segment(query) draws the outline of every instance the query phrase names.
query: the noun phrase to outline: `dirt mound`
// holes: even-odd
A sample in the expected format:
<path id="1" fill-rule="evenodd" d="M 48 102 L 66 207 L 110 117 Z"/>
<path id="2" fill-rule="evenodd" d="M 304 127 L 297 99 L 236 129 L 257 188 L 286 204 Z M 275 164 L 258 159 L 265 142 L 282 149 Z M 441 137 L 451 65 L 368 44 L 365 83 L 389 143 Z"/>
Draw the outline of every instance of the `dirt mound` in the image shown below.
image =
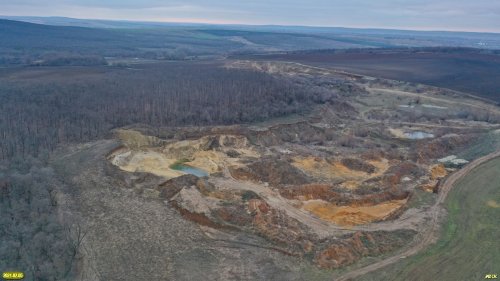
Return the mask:
<path id="1" fill-rule="evenodd" d="M 387 170 L 383 177 L 383 184 L 389 187 L 395 187 L 402 183 L 402 179 L 405 177 L 416 179 L 427 173 L 421 167 L 414 163 L 409 161 L 405 161 L 392 166 Z"/>
<path id="2" fill-rule="evenodd" d="M 196 185 L 199 179 L 196 176 L 192 175 L 182 175 L 184 176 L 177 177 L 169 180 L 163 183 L 157 187 L 157 189 L 160 193 L 160 197 L 166 199 L 170 199 L 175 195 L 183 188 L 192 186 Z"/>
<path id="3" fill-rule="evenodd" d="M 431 175 L 430 174 L 431 180 L 435 180 L 443 178 L 448 174 L 448 171 L 446 169 L 444 164 L 439 164 L 432 166 L 430 171 Z"/>
<path id="4" fill-rule="evenodd" d="M 222 225 L 215 222 L 204 214 L 193 212 L 181 207 L 174 201 L 175 202 L 171 202 L 171 204 L 174 208 L 178 210 L 181 215 L 186 219 L 190 221 L 192 221 L 200 225 L 207 226 L 216 229 L 224 229 L 231 228 L 226 225 Z"/>
<path id="5" fill-rule="evenodd" d="M 145 135 L 137 131 L 133 130 L 119 129 L 114 131 L 117 136 L 127 147 L 134 148 L 149 147 L 162 145 L 163 141 L 155 137 Z"/>
<path id="6" fill-rule="evenodd" d="M 326 201 L 338 201 L 341 195 L 333 190 L 333 186 L 326 184 L 305 184 L 307 185 L 289 186 L 284 188 L 280 188 L 279 191 L 282 196 L 288 199 L 304 201 L 311 200 L 320 199 Z"/>
<path id="7" fill-rule="evenodd" d="M 384 159 L 379 161 L 375 160 L 366 161 L 349 158 L 340 160 L 320 157 L 297 157 L 293 158 L 293 165 L 313 177 L 333 181 L 363 181 L 382 174 L 388 169 L 388 162 Z"/>
<path id="8" fill-rule="evenodd" d="M 279 145 L 287 142 L 292 143 L 300 143 L 304 144 L 313 143 L 320 143 L 330 139 L 336 134 L 334 128 L 323 128 L 311 125 L 309 122 L 304 121 L 291 124 L 282 124 L 260 129 L 248 131 L 246 134 L 252 144 L 265 147 Z"/>
<path id="9" fill-rule="evenodd" d="M 376 169 L 376 167 L 359 159 L 350 158 L 346 158 L 341 160 L 342 165 L 343 165 L 352 170 L 364 172 L 370 174 L 374 173 Z"/>
<path id="10" fill-rule="evenodd" d="M 464 146 L 472 142 L 477 136 L 473 134 L 469 135 L 463 135 L 449 134 L 433 140 L 429 141 L 419 141 L 416 146 L 414 150 L 413 159 L 418 162 L 425 163 L 432 159 L 437 159 L 449 155 L 452 151 Z"/>
<path id="11" fill-rule="evenodd" d="M 441 183 L 442 179 L 448 175 L 448 171 L 446 169 L 444 164 L 435 164 L 437 165 L 430 166 L 429 169 L 429 181 L 422 185 L 421 186 L 422 189 L 427 192 L 438 193 Z"/>
<path id="12" fill-rule="evenodd" d="M 230 167 L 230 172 L 233 177 L 239 180 L 248 180 L 256 182 L 266 182 L 274 186 L 285 185 L 290 185 L 305 184 L 310 182 L 310 178 L 300 170 L 296 168 L 287 161 L 274 159 L 263 159 L 260 161 L 255 162 L 243 167 Z"/>
<path id="13" fill-rule="evenodd" d="M 414 234 L 412 231 L 397 231 L 395 232 L 373 232 L 369 233 L 363 232 L 356 232 L 355 234 L 336 240 L 330 244 L 323 250 L 317 253 L 314 260 L 317 265 L 323 268 L 338 268 L 352 264 L 362 258 L 368 256 L 375 256 L 395 250 L 406 244 L 408 239 Z"/>

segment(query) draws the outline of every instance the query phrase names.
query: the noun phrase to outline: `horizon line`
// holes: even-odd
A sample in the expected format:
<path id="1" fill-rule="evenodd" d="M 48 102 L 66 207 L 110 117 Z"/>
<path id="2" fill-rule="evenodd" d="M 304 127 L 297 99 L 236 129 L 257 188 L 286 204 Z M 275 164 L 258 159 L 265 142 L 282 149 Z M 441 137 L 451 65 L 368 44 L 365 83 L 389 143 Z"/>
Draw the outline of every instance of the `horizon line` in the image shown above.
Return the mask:
<path id="1" fill-rule="evenodd" d="M 0 18 L 58 18 L 79 20 L 98 21 L 118 22 L 162 24 L 170 24 L 215 25 L 237 26 L 274 27 L 319 28 L 329 29 L 327 28 L 347 29 L 383 30 L 399 31 L 430 32 L 469 33 L 482 33 L 500 35 L 500 31 L 468 30 L 447 29 L 435 28 L 437 29 L 427 28 L 416 28 L 404 27 L 400 28 L 390 27 L 377 27 L 355 26 L 344 26 L 312 25 L 290 24 L 276 24 L 254 23 L 222 22 L 224 21 L 218 22 L 205 19 L 180 19 L 182 18 L 175 19 L 171 18 L 163 20 L 158 19 L 154 20 L 143 20 L 99 18 L 79 18 L 63 16 L 30 16 L 18 15 L 14 16 L 10 15 L 0 15 Z M 34 24 L 50 25 L 51 24 L 38 23 Z M 91 28 L 99 28 L 97 27 L 88 27 Z"/>

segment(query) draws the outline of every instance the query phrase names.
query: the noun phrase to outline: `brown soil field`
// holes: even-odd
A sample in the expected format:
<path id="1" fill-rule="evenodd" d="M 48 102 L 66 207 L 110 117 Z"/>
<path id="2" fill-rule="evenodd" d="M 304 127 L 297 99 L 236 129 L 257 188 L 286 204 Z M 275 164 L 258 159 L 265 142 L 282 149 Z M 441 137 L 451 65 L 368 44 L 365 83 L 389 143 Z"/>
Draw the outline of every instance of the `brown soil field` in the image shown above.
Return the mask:
<path id="1" fill-rule="evenodd" d="M 404 49 L 383 50 L 361 50 L 357 52 L 347 52 L 323 51 L 261 56 L 256 58 L 271 60 L 291 61 L 338 69 L 354 73 L 376 77 L 420 83 L 461 91 L 473 94 L 500 102 L 500 56 L 493 54 L 484 54 L 479 51 L 465 50 L 448 53 L 434 49 L 424 49 L 420 51 Z"/>

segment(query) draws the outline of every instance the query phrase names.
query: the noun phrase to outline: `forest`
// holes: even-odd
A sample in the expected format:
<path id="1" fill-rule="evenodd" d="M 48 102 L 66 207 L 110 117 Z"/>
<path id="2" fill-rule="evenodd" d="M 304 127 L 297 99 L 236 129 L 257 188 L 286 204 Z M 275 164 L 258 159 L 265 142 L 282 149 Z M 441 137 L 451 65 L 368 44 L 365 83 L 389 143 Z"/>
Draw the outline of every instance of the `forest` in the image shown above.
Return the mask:
<path id="1" fill-rule="evenodd" d="M 23 269 L 28 280 L 70 280 L 79 254 L 79 244 L 82 240 L 83 234 L 77 225 L 60 222 L 57 216 L 57 186 L 62 184 L 56 180 L 54 171 L 46 166 L 46 162 L 42 159 L 35 159 L 30 157 L 26 159 L 15 159 L 9 162 L 0 161 L 0 215 L 0 254 L 0 268 L 5 271 Z"/>
<path id="2" fill-rule="evenodd" d="M 68 69 L 36 68 L 10 71 L 5 69 L 0 75 L 0 159 L 9 159 L 15 156 L 25 157 L 29 155 L 35 157 L 54 150 L 58 144 L 89 141 L 105 136 L 111 129 L 138 123 L 159 127 L 195 125 L 210 125 L 246 123 L 307 111 L 315 104 L 322 103 L 332 99 L 332 92 L 296 84 L 286 79 L 274 77 L 267 74 L 244 70 L 232 70 L 226 69 L 215 63 L 190 63 L 186 62 L 135 66 L 135 69 L 115 67 L 67 68 Z"/>

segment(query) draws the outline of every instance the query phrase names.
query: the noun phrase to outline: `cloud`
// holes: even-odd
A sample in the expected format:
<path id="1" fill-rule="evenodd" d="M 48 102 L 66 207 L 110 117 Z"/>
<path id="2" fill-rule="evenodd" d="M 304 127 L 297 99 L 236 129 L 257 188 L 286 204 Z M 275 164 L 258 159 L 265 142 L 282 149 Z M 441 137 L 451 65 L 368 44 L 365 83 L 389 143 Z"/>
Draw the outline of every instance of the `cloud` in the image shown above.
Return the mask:
<path id="1" fill-rule="evenodd" d="M 227 0 L 187 0 L 183 1 L 147 0 L 48 0 L 44 1 L 34 0 L 0 0 L 0 13 L 6 15 L 55 16 L 65 16 L 83 18 L 125 19 L 132 20 L 164 20 L 175 19 L 184 21 L 195 19 L 207 22 L 262 24 L 306 25 L 396 28 L 457 30 L 471 30 L 500 31 L 500 1 L 494 0 L 375 0 L 266 0 L 241 1 Z"/>

